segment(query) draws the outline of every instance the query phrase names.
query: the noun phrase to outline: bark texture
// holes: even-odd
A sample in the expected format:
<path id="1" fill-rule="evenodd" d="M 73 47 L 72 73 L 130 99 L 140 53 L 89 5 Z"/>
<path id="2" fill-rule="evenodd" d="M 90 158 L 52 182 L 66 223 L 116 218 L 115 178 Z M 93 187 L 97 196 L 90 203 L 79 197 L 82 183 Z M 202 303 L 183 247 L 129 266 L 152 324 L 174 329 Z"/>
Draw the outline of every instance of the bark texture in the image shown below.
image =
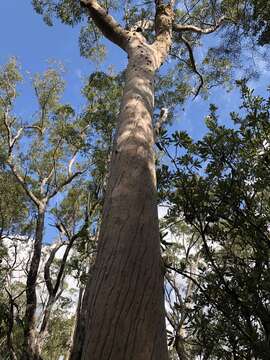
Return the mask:
<path id="1" fill-rule="evenodd" d="M 163 5 L 161 1 L 156 2 L 156 13 L 155 24 L 156 38 L 153 44 L 149 44 L 141 33 L 125 30 L 97 4 L 96 0 L 84 0 L 91 17 L 105 36 L 128 53 L 129 63 L 126 72 L 126 80 L 111 162 L 98 245 L 98 252 L 94 270 L 87 287 L 83 301 L 81 312 L 83 316 L 83 327 L 77 327 L 74 344 L 80 343 L 81 348 L 74 346 L 70 360 L 168 360 L 166 340 L 165 317 L 163 287 L 163 276 L 161 262 L 156 195 L 155 161 L 153 152 L 154 138 L 152 123 L 154 100 L 154 74 L 166 58 L 170 48 L 173 13 L 171 5 Z"/>
<path id="2" fill-rule="evenodd" d="M 80 360 L 131 359 L 141 360 L 154 359 L 168 360 L 166 343 L 163 289 L 163 277 L 161 265 L 156 195 L 155 162 L 153 151 L 153 141 L 152 116 L 154 101 L 154 76 L 160 62 L 156 49 L 145 43 L 138 33 L 130 39 L 129 52 L 130 61 L 126 73 L 126 81 L 113 154 L 100 234 L 98 254 L 93 275 L 87 293 L 87 306 L 88 320 L 86 324 L 86 335 Z"/>

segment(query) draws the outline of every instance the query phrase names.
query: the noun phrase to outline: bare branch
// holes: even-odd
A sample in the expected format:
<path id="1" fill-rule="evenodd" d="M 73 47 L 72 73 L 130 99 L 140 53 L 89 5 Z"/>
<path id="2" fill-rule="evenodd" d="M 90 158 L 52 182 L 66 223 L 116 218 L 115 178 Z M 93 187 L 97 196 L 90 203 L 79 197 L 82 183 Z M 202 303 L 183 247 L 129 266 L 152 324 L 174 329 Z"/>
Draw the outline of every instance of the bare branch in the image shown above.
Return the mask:
<path id="1" fill-rule="evenodd" d="M 7 108 L 4 114 L 4 119 L 3 117 L 5 128 L 6 128 L 8 140 L 9 154 L 11 153 L 10 148 L 11 148 L 12 138 L 11 128 L 9 122 L 8 124 L 9 109 Z"/>
<path id="2" fill-rule="evenodd" d="M 17 141 L 20 137 L 24 129 L 23 127 L 19 129 L 17 133 L 12 139 L 10 143 L 10 150 L 9 148 L 10 153 L 11 153 L 14 146 Z"/>
<path id="3" fill-rule="evenodd" d="M 41 204 L 41 200 L 36 197 L 32 191 L 28 187 L 26 182 L 21 175 L 16 166 L 12 161 L 11 158 L 8 158 L 7 163 L 9 166 L 13 174 L 17 180 L 21 185 L 26 193 L 29 197 L 35 204 L 35 205 L 39 207 Z"/>
<path id="4" fill-rule="evenodd" d="M 41 128 L 42 127 L 40 127 L 36 125 L 32 125 L 30 126 L 25 126 L 24 129 L 29 130 L 27 129 L 32 130 L 37 130 L 41 136 L 43 133 L 43 132 Z"/>
<path id="5" fill-rule="evenodd" d="M 52 280 L 50 274 L 50 269 L 51 265 L 54 260 L 56 253 L 65 243 L 61 242 L 59 243 L 55 243 L 55 244 L 51 246 L 51 251 L 47 261 L 46 262 L 44 268 L 44 278 L 47 289 L 50 296 L 52 296 L 54 289 L 54 285 L 53 287 Z"/>
<path id="6" fill-rule="evenodd" d="M 232 20 L 224 16 L 222 16 L 216 23 L 211 26 L 207 28 L 201 28 L 194 25 L 187 24 L 185 25 L 177 24 L 173 24 L 173 31 L 178 32 L 185 32 L 189 31 L 201 34 L 209 34 L 214 32 L 222 26 L 226 21 L 231 21 L 232 23 Z"/>
<path id="7" fill-rule="evenodd" d="M 72 175 L 72 167 L 74 163 L 76 160 L 77 155 L 79 151 L 78 148 L 74 153 L 70 161 L 69 160 L 68 169 L 68 176 L 71 177 Z"/>
<path id="8" fill-rule="evenodd" d="M 78 171 L 73 174 L 65 179 L 61 184 L 57 186 L 55 190 L 50 194 L 46 197 L 49 199 L 53 198 L 57 193 L 63 189 L 66 185 L 70 184 L 73 180 L 75 178 L 80 175 L 81 175 L 86 172 L 86 169 L 82 171 Z"/>
<path id="9" fill-rule="evenodd" d="M 190 63 L 184 60 L 179 58 L 179 56 L 175 54 L 170 54 L 174 57 L 180 60 L 185 62 L 188 66 L 190 66 L 194 73 L 199 77 L 200 83 L 196 91 L 195 92 L 193 100 L 194 99 L 198 96 L 198 95 L 200 91 L 204 84 L 204 80 L 202 75 L 201 74 L 197 69 L 197 68 L 192 48 L 189 42 L 184 36 L 180 36 L 181 39 L 187 48 L 189 55 Z"/>
<path id="10" fill-rule="evenodd" d="M 91 17 L 104 36 L 117 45 L 126 51 L 130 35 L 128 31 L 124 30 L 121 26 L 113 17 L 109 15 L 105 9 L 99 5 L 97 1 L 93 0 L 81 0 L 81 4 L 88 9 Z"/>
<path id="11" fill-rule="evenodd" d="M 44 189 L 45 185 L 46 185 L 53 175 L 54 173 L 55 167 L 53 166 L 48 176 L 43 179 L 40 186 L 40 190 L 43 195 L 45 193 Z"/>
<path id="12" fill-rule="evenodd" d="M 12 129 L 11 131 L 12 121 L 10 124 L 8 121 L 9 112 L 9 108 L 7 108 L 4 114 L 4 119 L 3 117 L 5 127 L 7 132 L 8 138 L 9 154 L 11 154 L 14 146 L 15 144 L 22 134 L 22 132 L 26 129 L 35 129 L 39 131 L 41 131 L 41 129 L 37 126 L 24 126 L 20 128 L 15 136 L 12 135 Z"/>

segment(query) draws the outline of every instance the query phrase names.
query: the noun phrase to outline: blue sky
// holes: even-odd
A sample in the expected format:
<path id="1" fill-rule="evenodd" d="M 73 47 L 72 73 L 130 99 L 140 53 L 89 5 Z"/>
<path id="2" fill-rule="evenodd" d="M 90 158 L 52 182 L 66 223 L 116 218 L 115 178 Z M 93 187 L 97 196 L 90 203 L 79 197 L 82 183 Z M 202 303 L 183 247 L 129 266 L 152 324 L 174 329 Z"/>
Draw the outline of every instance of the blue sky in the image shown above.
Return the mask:
<path id="1" fill-rule="evenodd" d="M 66 69 L 66 73 L 67 87 L 64 98 L 65 102 L 70 102 L 79 109 L 83 102 L 80 93 L 82 84 L 86 76 L 90 74 L 95 69 L 95 65 L 80 56 L 78 44 L 78 39 L 80 26 L 73 28 L 62 24 L 56 20 L 53 27 L 49 27 L 43 22 L 42 17 L 35 13 L 31 4 L 31 0 L 9 0 L 7 1 L 0 1 L 0 21 L 1 41 L 0 64 L 4 64 L 11 56 L 15 56 L 22 66 L 22 70 L 25 75 L 28 71 L 32 74 L 43 71 L 47 68 L 48 61 L 52 60 L 61 61 L 64 65 Z M 22 116 L 27 116 L 34 111 L 35 104 L 29 84 L 26 83 L 23 89 L 21 99 L 18 104 L 18 110 Z M 125 67 L 125 57 L 116 56 L 119 50 L 111 44 L 109 48 L 118 51 L 110 51 L 110 57 L 116 64 L 115 68 L 117 69 Z M 109 64 L 109 56 L 102 67 L 107 68 Z"/>
<path id="2" fill-rule="evenodd" d="M 54 27 L 49 27 L 45 25 L 41 17 L 34 12 L 30 0 L 10 0 L 0 2 L 0 17 L 1 47 L 0 60 L 1 64 L 5 63 L 10 56 L 16 56 L 21 64 L 23 72 L 29 71 L 33 74 L 34 73 L 43 71 L 46 67 L 47 61 L 52 59 L 63 61 L 67 70 L 67 82 L 69 85 L 65 94 L 67 101 L 71 100 L 79 106 L 80 102 L 81 74 L 89 72 L 90 64 L 80 57 L 79 51 L 77 43 L 79 29 L 61 25 L 60 23 L 56 22 Z M 34 108 L 33 97 L 28 87 L 23 93 L 19 108 L 21 114 L 27 114 L 32 112 Z M 24 101 L 26 96 L 28 101 Z"/>
<path id="3" fill-rule="evenodd" d="M 66 77 L 67 83 L 67 89 L 64 96 L 64 102 L 70 102 L 79 110 L 83 105 L 83 100 L 80 94 L 81 87 L 85 77 L 95 69 L 95 65 L 80 57 L 78 43 L 79 27 L 72 28 L 55 21 L 54 27 L 49 27 L 43 22 L 42 17 L 37 15 L 33 10 L 30 0 L 1 0 L 0 5 L 0 27 L 1 41 L 0 64 L 4 64 L 12 56 L 16 56 L 22 66 L 23 74 L 29 72 L 33 74 L 45 70 L 49 59 L 61 61 L 67 69 Z M 214 103 L 218 105 L 222 120 L 226 122 L 228 112 L 237 109 L 239 102 L 239 95 L 237 90 L 229 93 L 221 89 L 214 89 L 212 94 L 207 101 L 202 101 L 199 96 L 195 101 L 188 101 L 184 108 L 184 111 L 180 111 L 173 128 L 176 129 L 187 130 L 192 137 L 197 138 L 201 137 L 205 129 L 203 118 L 208 114 L 209 103 Z M 28 81 L 21 90 L 22 94 L 17 104 L 16 110 L 21 117 L 31 116 L 36 110 L 36 105 L 32 90 Z M 109 44 L 108 57 L 103 68 L 112 64 L 115 70 L 123 69 L 126 63 L 126 55 L 114 45 Z M 261 93 L 265 93 L 266 88 L 270 83 L 270 73 L 263 61 L 257 60 L 257 66 L 262 73 L 261 78 L 257 81 L 253 81 L 251 85 Z"/>
<path id="4" fill-rule="evenodd" d="M 64 25 L 56 20 L 53 27 L 49 27 L 43 22 L 42 17 L 38 15 L 34 12 L 31 4 L 31 0 L 10 0 L 0 2 L 0 21 L 1 41 L 0 64 L 4 63 L 12 56 L 16 56 L 21 64 L 24 72 L 29 71 L 33 74 L 45 70 L 47 65 L 47 61 L 52 59 L 63 62 L 67 70 L 66 76 L 67 84 L 67 89 L 65 93 L 64 100 L 71 103 L 78 109 L 82 106 L 83 100 L 80 94 L 81 86 L 85 77 L 95 69 L 95 65 L 80 57 L 78 44 L 79 26 L 74 28 Z M 221 89 L 213 89 L 213 93 L 207 101 L 202 101 L 199 96 L 195 101 L 189 101 L 185 106 L 185 111 L 179 113 L 175 126 L 182 129 L 189 131 L 190 135 L 197 138 L 204 132 L 203 119 L 208 111 L 209 103 L 215 103 L 220 106 L 222 116 L 238 106 L 239 98 L 237 91 L 229 93 Z M 22 116 L 28 116 L 35 111 L 35 103 L 31 91 L 30 86 L 26 84 L 19 101 L 17 109 Z M 108 56 L 102 68 L 107 68 L 111 63 L 116 70 L 123 69 L 126 63 L 126 55 L 114 45 L 109 44 Z M 251 84 L 259 91 L 264 93 L 266 88 L 270 83 L 270 75 L 265 63 L 258 59 L 258 67 L 262 68 L 263 76 L 257 81 L 255 81 Z"/>

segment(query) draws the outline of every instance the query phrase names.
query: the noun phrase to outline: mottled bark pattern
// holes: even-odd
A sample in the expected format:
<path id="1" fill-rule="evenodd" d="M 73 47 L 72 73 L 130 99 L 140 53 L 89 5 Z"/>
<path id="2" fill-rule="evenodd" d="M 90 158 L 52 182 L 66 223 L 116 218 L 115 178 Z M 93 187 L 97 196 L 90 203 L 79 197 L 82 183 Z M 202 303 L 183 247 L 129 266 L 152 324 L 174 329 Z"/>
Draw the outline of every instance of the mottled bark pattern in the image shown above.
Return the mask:
<path id="1" fill-rule="evenodd" d="M 93 273 L 87 287 L 82 307 L 82 314 L 86 314 L 85 323 L 82 327 L 77 327 L 73 350 L 70 359 L 75 360 L 168 360 L 166 339 L 162 268 L 161 263 L 156 195 L 155 161 L 153 152 L 154 138 L 152 123 L 154 100 L 154 81 L 155 73 L 165 60 L 171 46 L 173 14 L 172 7 L 162 5 L 162 1 L 156 1 L 156 14 L 155 25 L 156 37 L 153 44 L 149 44 L 141 33 L 125 30 L 94 0 L 82 0 L 92 19 L 106 37 L 128 53 L 129 63 L 126 72 L 126 79 L 116 137 L 112 156 L 101 226 L 97 259 Z M 82 333 L 86 334 L 82 340 Z"/>
<path id="2" fill-rule="evenodd" d="M 126 81 L 112 162 L 100 235 L 98 255 L 94 275 L 89 285 L 88 298 L 88 323 L 86 329 L 87 336 L 82 353 L 81 360 L 130 359 L 143 360 L 152 359 L 167 360 L 163 298 L 163 276 L 161 271 L 158 218 L 157 214 L 155 168 L 154 164 L 152 116 L 154 97 L 154 74 L 159 62 L 154 48 L 145 43 L 138 35 L 131 38 L 129 49 L 130 60 L 126 73 Z"/>

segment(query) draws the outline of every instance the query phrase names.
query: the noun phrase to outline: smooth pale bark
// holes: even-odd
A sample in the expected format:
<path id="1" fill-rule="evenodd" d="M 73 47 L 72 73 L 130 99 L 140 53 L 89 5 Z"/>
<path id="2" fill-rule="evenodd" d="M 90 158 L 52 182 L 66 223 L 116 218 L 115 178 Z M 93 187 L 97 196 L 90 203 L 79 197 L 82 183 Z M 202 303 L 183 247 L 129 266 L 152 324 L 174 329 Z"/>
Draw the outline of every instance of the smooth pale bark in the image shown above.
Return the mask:
<path id="1" fill-rule="evenodd" d="M 88 8 L 91 18 L 106 37 L 128 53 L 129 63 L 126 72 L 126 81 L 111 162 L 98 245 L 98 252 L 93 274 L 89 280 L 83 301 L 81 313 L 84 325 L 77 328 L 71 360 L 168 360 L 168 354 L 166 340 L 165 317 L 163 286 L 163 277 L 161 261 L 156 193 L 155 161 L 153 152 L 154 138 L 152 123 L 154 100 L 154 74 L 166 58 L 171 44 L 172 24 L 174 15 L 172 3 L 164 6 L 162 1 L 156 0 L 155 31 L 156 35 L 154 43 L 150 45 L 141 33 L 125 30 L 94 0 L 83 0 L 84 5 Z M 79 339 L 83 333 L 84 337 Z"/>
<path id="2" fill-rule="evenodd" d="M 156 194 L 155 162 L 153 150 L 154 141 L 152 123 L 152 117 L 154 101 L 154 74 L 160 63 L 155 47 L 146 44 L 139 34 L 130 39 L 128 67 L 126 71 L 126 82 L 112 158 L 99 241 L 98 254 L 93 275 L 88 285 L 87 298 L 87 311 L 88 319 L 85 330 L 86 334 L 81 355 L 76 359 L 87 360 L 122 360 L 126 359 L 147 360 L 168 360 L 166 341 L 163 289 L 163 277 L 161 264 Z"/>
<path id="3" fill-rule="evenodd" d="M 127 52 L 130 59 L 126 74 L 126 82 L 112 159 L 100 233 L 98 254 L 93 274 L 86 290 L 79 317 L 83 325 L 76 327 L 76 335 L 70 359 L 75 360 L 119 360 L 123 359 L 150 360 L 168 360 L 166 341 L 164 301 L 163 296 L 163 278 L 160 251 L 156 196 L 155 168 L 153 150 L 154 139 L 152 125 L 152 119 L 154 96 L 154 73 L 166 59 L 172 40 L 172 30 L 181 34 L 184 30 L 207 34 L 216 30 L 225 19 L 218 21 L 208 29 L 203 29 L 193 26 L 173 25 L 175 1 L 155 0 L 155 18 L 153 23 L 155 28 L 155 39 L 152 45 L 148 44 L 144 37 L 135 32 L 122 28 L 96 0 L 81 0 L 82 5 L 89 9 L 89 15 L 104 36 Z M 193 55 L 188 43 L 189 52 Z"/>
<path id="4" fill-rule="evenodd" d="M 38 271 L 41 257 L 41 252 L 43 237 L 44 226 L 45 212 L 45 205 L 40 205 L 38 209 L 38 213 L 35 234 L 34 246 L 33 251 L 32 257 L 30 263 L 30 268 L 27 276 L 26 291 L 26 310 L 25 314 L 24 337 L 24 351 L 22 356 L 22 360 L 39 360 L 37 339 L 36 335 L 35 318 L 35 314 L 37 303 L 36 288 L 36 284 L 38 275 Z"/>

